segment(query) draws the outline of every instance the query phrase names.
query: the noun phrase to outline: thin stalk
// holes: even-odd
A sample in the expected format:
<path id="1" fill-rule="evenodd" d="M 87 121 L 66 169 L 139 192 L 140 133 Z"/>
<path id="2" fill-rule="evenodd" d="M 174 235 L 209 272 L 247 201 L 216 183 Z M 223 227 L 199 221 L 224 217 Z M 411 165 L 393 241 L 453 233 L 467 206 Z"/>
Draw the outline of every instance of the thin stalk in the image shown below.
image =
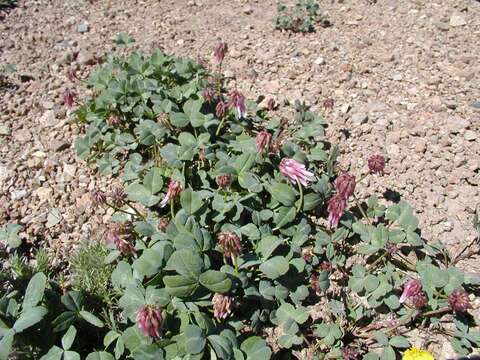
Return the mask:
<path id="1" fill-rule="evenodd" d="M 232 255 L 232 260 L 234 264 L 235 272 L 236 275 L 238 275 L 238 261 L 236 256 Z"/>
<path id="2" fill-rule="evenodd" d="M 218 136 L 223 125 L 225 121 L 226 116 L 223 116 L 223 117 L 217 128 L 216 133 L 215 135 Z"/>
<path id="3" fill-rule="evenodd" d="M 175 217 L 174 206 L 174 202 L 173 198 L 170 202 L 170 207 L 171 219 L 173 220 Z"/>
<path id="4" fill-rule="evenodd" d="M 372 225 L 372 221 L 371 220 L 368 216 L 364 211 L 363 208 L 360 203 L 358 198 L 357 198 L 355 194 L 353 194 L 354 199 L 357 207 L 360 211 L 363 216 L 364 217 L 366 218 L 370 225 Z"/>
<path id="5" fill-rule="evenodd" d="M 299 204 L 296 210 L 297 214 L 303 207 L 303 198 L 304 198 L 302 185 L 301 184 L 297 177 L 297 183 L 300 194 L 300 199 Z"/>

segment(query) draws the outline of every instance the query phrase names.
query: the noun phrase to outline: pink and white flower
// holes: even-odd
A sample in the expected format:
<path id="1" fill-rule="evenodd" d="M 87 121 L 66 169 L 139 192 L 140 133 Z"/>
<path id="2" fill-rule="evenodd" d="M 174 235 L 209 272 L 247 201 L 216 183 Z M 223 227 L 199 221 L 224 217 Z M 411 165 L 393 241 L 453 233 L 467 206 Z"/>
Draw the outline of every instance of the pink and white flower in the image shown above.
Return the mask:
<path id="1" fill-rule="evenodd" d="M 272 139 L 272 135 L 267 131 L 265 130 L 261 130 L 257 135 L 255 140 L 256 144 L 256 147 L 257 151 L 261 153 L 266 149 L 268 150 Z"/>
<path id="2" fill-rule="evenodd" d="M 346 199 L 340 195 L 338 194 L 334 196 L 328 201 L 328 203 L 327 210 L 329 214 L 328 217 L 329 224 L 331 228 L 333 228 L 337 227 L 340 219 L 343 215 L 344 212 L 346 208 Z"/>
<path id="3" fill-rule="evenodd" d="M 297 184 L 298 181 L 305 187 L 309 185 L 309 182 L 313 181 L 314 177 L 314 174 L 306 169 L 305 165 L 300 163 L 293 159 L 287 158 L 283 158 L 280 163 L 279 168 L 280 172 L 293 184 Z"/>
<path id="4" fill-rule="evenodd" d="M 409 299 L 416 296 L 421 293 L 422 293 L 422 284 L 420 280 L 411 278 L 413 279 L 408 280 L 404 286 L 404 288 L 401 296 L 399 302 L 403 303 Z"/>
<path id="5" fill-rule="evenodd" d="M 146 305 L 138 311 L 136 319 L 138 327 L 145 335 L 154 339 L 159 339 L 161 336 L 161 330 L 163 323 L 162 311 L 160 307 L 153 305 Z"/>
<path id="6" fill-rule="evenodd" d="M 212 299 L 212 303 L 214 310 L 214 317 L 218 319 L 225 319 L 232 313 L 233 303 L 233 299 L 231 296 L 219 294 L 220 293 L 215 293 Z"/>
<path id="7" fill-rule="evenodd" d="M 177 196 L 179 195 L 182 189 L 181 185 L 178 181 L 170 180 L 167 192 L 160 204 L 161 209 L 162 208 L 164 207 Z"/>
<path id="8" fill-rule="evenodd" d="M 237 111 L 239 118 L 245 118 L 246 116 L 247 111 L 245 103 L 245 96 L 238 91 L 236 90 L 235 90 L 230 93 L 229 107 L 231 108 L 235 108 Z"/>

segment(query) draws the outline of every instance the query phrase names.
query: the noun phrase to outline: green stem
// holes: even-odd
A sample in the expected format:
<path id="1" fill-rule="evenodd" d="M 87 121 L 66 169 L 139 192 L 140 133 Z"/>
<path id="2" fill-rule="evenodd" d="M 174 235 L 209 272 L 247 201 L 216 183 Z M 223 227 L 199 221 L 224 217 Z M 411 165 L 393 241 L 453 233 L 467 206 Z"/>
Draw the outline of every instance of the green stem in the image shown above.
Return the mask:
<path id="1" fill-rule="evenodd" d="M 372 225 L 372 221 L 371 220 L 368 216 L 363 209 L 363 208 L 360 203 L 358 198 L 357 198 L 355 194 L 353 194 L 354 199 L 357 207 L 360 211 L 363 217 L 366 218 L 370 225 Z"/>
<path id="2" fill-rule="evenodd" d="M 297 214 L 303 207 L 303 189 L 301 184 L 299 180 L 297 178 L 297 183 L 300 194 L 300 199 L 299 204 L 296 210 Z"/>
<path id="3" fill-rule="evenodd" d="M 217 128 L 216 133 L 215 135 L 218 136 L 221 129 L 224 123 L 226 116 L 224 116 L 219 124 Z"/>
<path id="4" fill-rule="evenodd" d="M 233 261 L 235 270 L 235 274 L 238 275 L 238 261 L 236 256 L 232 256 Z"/>
<path id="5" fill-rule="evenodd" d="M 171 199 L 170 203 L 170 207 L 171 219 L 173 220 L 175 218 L 174 205 L 174 199 Z"/>

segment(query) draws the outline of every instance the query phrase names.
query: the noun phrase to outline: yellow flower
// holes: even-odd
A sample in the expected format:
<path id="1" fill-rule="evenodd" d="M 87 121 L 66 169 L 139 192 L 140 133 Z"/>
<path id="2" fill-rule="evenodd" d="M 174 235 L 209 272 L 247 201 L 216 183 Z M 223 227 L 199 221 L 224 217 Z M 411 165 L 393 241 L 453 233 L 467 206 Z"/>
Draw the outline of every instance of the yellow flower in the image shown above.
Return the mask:
<path id="1" fill-rule="evenodd" d="M 412 348 L 406 351 L 403 355 L 402 360 L 435 360 L 433 356 L 427 351 L 412 347 Z"/>

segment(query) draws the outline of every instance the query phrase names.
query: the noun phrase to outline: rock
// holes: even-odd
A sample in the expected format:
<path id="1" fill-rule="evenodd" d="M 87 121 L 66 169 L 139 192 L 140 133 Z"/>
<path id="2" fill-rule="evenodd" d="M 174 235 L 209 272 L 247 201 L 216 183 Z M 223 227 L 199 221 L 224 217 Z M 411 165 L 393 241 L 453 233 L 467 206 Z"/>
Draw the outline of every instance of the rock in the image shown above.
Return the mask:
<path id="1" fill-rule="evenodd" d="M 85 33 L 89 31 L 89 27 L 88 23 L 84 22 L 80 24 L 77 27 L 77 32 L 80 33 Z"/>
<path id="2" fill-rule="evenodd" d="M 453 14 L 450 18 L 450 23 L 449 21 L 450 26 L 455 27 L 463 26 L 467 24 L 467 23 L 464 17 L 460 14 Z"/>
<path id="3" fill-rule="evenodd" d="M 41 204 L 47 202 L 52 196 L 52 192 L 54 191 L 50 188 L 40 187 L 35 191 L 35 195 L 39 198 L 39 204 Z"/>
<path id="4" fill-rule="evenodd" d="M 63 151 L 64 150 L 70 147 L 70 143 L 68 142 L 55 139 L 49 143 L 49 147 L 52 151 L 57 152 Z"/>
<path id="5" fill-rule="evenodd" d="M 47 216 L 47 225 L 46 223 L 47 228 L 50 228 L 58 224 L 63 218 L 63 217 L 59 210 L 55 208 L 52 208 L 49 212 Z"/>
<path id="6" fill-rule="evenodd" d="M 39 119 L 39 123 L 44 126 L 47 127 L 51 127 L 57 124 L 58 122 L 56 119 L 54 110 L 47 110 Z"/>
<path id="7" fill-rule="evenodd" d="M 476 101 L 471 104 L 471 105 L 473 108 L 480 109 L 480 101 Z"/>
<path id="8" fill-rule="evenodd" d="M 396 73 L 398 74 L 394 74 L 392 77 L 393 80 L 396 81 L 401 81 L 403 77 L 401 76 L 403 75 Z"/>
<path id="9" fill-rule="evenodd" d="M 270 94 L 277 94 L 280 89 L 280 84 L 278 80 L 272 80 L 268 82 L 267 82 L 264 87 L 265 91 Z"/>
<path id="10" fill-rule="evenodd" d="M 8 126 L 4 125 L 0 125 L 0 135 L 7 136 L 5 135 L 10 135 L 10 128 Z"/>
<path id="11" fill-rule="evenodd" d="M 16 201 L 21 199 L 27 195 L 27 191 L 24 189 L 20 189 L 22 190 L 13 190 L 11 193 L 11 199 L 12 201 Z"/>
<path id="12" fill-rule="evenodd" d="M 93 53 L 89 51 L 85 50 L 82 50 L 78 53 L 77 58 L 77 62 L 81 65 L 93 65 L 95 62 L 95 57 Z"/>
<path id="13" fill-rule="evenodd" d="M 356 113 L 352 115 L 351 120 L 352 121 L 354 125 L 360 125 L 366 123 L 368 120 L 368 115 L 365 113 Z"/>
<path id="14" fill-rule="evenodd" d="M 48 110 L 53 109 L 53 108 L 55 104 L 53 101 L 45 101 L 43 102 L 42 103 L 42 107 L 46 110 Z"/>
<path id="15" fill-rule="evenodd" d="M 243 10 L 244 13 L 248 15 L 252 14 L 253 12 L 253 8 L 250 6 L 246 6 Z"/>
<path id="16" fill-rule="evenodd" d="M 325 65 L 326 63 L 325 59 L 322 57 L 320 56 L 316 58 L 314 62 L 317 65 Z"/>
<path id="17" fill-rule="evenodd" d="M 77 169 L 75 165 L 67 164 L 65 164 L 63 170 L 63 176 L 66 181 L 70 181 L 71 180 L 75 177 L 76 169 Z"/>
<path id="18" fill-rule="evenodd" d="M 458 133 L 464 129 L 466 129 L 470 125 L 468 121 L 468 120 L 459 117 L 455 117 L 448 120 L 447 124 L 447 128 L 450 133 L 454 134 Z"/>
<path id="19" fill-rule="evenodd" d="M 14 136 L 13 134 L 15 140 L 21 143 L 25 143 L 31 140 L 32 136 L 31 132 L 27 129 L 22 129 L 14 132 Z"/>
<path id="20" fill-rule="evenodd" d="M 469 141 L 473 141 L 477 139 L 477 133 L 471 130 L 467 130 L 466 132 L 465 130 L 464 136 L 465 140 Z"/>
<path id="21" fill-rule="evenodd" d="M 350 104 L 346 103 L 342 105 L 340 109 L 340 112 L 344 114 L 346 114 L 350 109 Z"/>

